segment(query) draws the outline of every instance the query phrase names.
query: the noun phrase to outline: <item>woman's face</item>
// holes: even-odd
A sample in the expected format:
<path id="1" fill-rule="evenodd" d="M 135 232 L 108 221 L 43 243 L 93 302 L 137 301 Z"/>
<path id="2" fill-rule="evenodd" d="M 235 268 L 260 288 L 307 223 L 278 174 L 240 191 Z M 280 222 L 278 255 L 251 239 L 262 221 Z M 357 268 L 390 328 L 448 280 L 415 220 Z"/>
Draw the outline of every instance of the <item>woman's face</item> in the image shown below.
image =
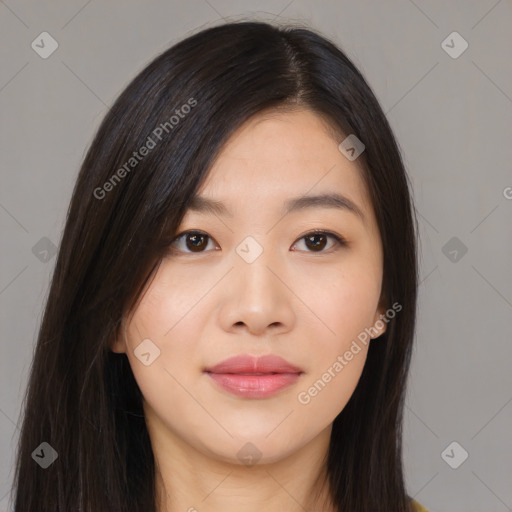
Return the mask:
<path id="1" fill-rule="evenodd" d="M 117 352 L 125 352 L 145 400 L 144 407 L 152 438 L 198 451 L 210 457 L 237 464 L 253 462 L 270 463 L 293 454 L 326 432 L 352 395 L 362 371 L 370 342 L 369 331 L 376 337 L 386 329 L 381 320 L 382 248 L 375 217 L 356 161 L 347 160 L 317 114 L 308 110 L 254 117 L 237 131 L 224 147 L 198 194 L 204 200 L 186 213 L 175 240 L 125 327 L 125 335 L 111 347 Z M 218 366 L 222 361 L 242 355 L 242 360 Z M 253 360 L 270 355 L 284 359 L 289 366 L 272 358 Z M 336 194 L 341 197 L 337 199 L 311 198 Z M 369 330 L 378 322 L 378 334 Z M 332 234 L 313 234 L 314 229 Z M 336 235 L 345 241 L 345 246 L 336 240 Z"/>

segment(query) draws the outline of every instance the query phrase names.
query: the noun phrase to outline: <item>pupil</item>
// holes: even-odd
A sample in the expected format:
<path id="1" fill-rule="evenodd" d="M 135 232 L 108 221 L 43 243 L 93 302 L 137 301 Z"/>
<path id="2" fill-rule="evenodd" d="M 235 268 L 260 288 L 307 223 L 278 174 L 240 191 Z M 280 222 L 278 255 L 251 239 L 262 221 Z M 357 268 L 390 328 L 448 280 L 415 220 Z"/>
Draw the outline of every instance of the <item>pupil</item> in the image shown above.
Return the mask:
<path id="1" fill-rule="evenodd" d="M 325 239 L 324 235 L 320 234 L 314 234 L 316 235 L 311 235 L 306 238 L 311 242 L 313 239 L 317 238 L 321 238 L 324 240 L 320 242 L 313 242 L 312 246 L 315 248 L 319 248 L 322 249 L 325 245 Z"/>
<path id="2" fill-rule="evenodd" d="M 190 240 L 192 245 L 187 244 L 191 250 L 201 250 L 205 244 L 204 242 L 205 236 L 200 234 L 192 234 L 188 236 L 188 240 Z M 202 239 L 203 244 L 202 242 L 198 239 Z"/>

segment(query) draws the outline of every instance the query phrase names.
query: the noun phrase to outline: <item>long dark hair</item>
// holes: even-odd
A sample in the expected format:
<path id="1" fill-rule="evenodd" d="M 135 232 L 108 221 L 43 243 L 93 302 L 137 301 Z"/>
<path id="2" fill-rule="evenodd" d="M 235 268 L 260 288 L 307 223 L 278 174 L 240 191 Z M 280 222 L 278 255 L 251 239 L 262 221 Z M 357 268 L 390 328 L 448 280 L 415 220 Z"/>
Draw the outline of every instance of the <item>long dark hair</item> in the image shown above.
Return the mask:
<path id="1" fill-rule="evenodd" d="M 371 343 L 362 376 L 349 402 L 334 421 L 326 469 L 334 503 L 343 511 L 410 510 L 402 470 L 401 429 L 405 390 L 415 326 L 417 287 L 417 223 L 402 158 L 390 127 L 372 91 L 349 58 L 329 40 L 300 25 L 280 27 L 261 22 L 236 22 L 205 29 L 179 42 L 153 60 L 129 84 L 106 115 L 86 155 L 74 189 L 34 355 L 23 410 L 14 486 L 14 512 L 150 512 L 155 510 L 154 460 L 142 407 L 142 396 L 125 355 L 110 351 L 111 342 L 118 336 L 123 316 L 135 307 L 219 150 L 238 127 L 256 113 L 273 108 L 308 108 L 325 117 L 343 135 L 355 134 L 367 146 L 357 161 L 371 198 L 383 243 L 383 291 L 388 307 L 397 302 L 403 307 L 378 340 Z M 49 450 L 47 442 L 59 456 L 46 470 L 36 463 L 34 451 Z"/>

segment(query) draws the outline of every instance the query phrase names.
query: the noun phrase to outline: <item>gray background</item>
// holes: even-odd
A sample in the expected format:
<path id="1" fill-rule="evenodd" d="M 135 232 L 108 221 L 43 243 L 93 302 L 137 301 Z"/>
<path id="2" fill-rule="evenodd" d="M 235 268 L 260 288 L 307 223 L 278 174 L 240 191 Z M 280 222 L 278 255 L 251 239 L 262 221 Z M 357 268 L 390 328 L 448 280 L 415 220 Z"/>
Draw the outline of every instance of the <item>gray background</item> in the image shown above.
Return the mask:
<path id="1" fill-rule="evenodd" d="M 158 53 L 193 32 L 228 20 L 251 19 L 306 22 L 339 44 L 355 62 L 372 86 L 397 136 L 413 184 L 421 237 L 421 279 L 417 336 L 404 424 L 405 460 L 408 492 L 431 511 L 498 512 L 512 510 L 512 382 L 511 369 L 512 273 L 511 269 L 512 157 L 511 129 L 512 111 L 512 2 L 504 0 L 460 1 L 289 1 L 214 0 L 162 1 L 10 1 L 0 2 L 0 79 L 1 137 L 0 218 L 1 238 L 0 301 L 0 510 L 7 510 L 21 404 L 43 305 L 55 259 L 43 237 L 58 245 L 74 181 L 85 152 L 103 115 L 129 81 Z M 30 45 L 45 30 L 60 44 L 51 56 L 43 60 Z M 466 51 L 453 59 L 440 44 L 455 30 L 470 44 Z M 455 470 L 440 456 L 453 440 L 460 444 L 444 459 L 459 462 L 463 448 L 470 456 Z M 447 41 L 454 51 L 461 48 L 459 41 Z"/>

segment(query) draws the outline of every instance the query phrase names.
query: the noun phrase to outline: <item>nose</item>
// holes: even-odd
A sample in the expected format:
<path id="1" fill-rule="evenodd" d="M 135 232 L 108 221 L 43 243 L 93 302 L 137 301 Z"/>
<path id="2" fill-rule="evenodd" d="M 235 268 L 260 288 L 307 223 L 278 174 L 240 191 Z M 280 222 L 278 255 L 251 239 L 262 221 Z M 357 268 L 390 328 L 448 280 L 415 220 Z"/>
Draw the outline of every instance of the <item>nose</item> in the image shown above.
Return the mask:
<path id="1" fill-rule="evenodd" d="M 295 322 L 295 317 L 291 279 L 283 265 L 279 265 L 274 258 L 270 258 L 270 250 L 263 252 L 256 260 L 249 263 L 235 253 L 234 260 L 234 267 L 224 281 L 222 305 L 219 312 L 221 325 L 225 331 L 239 334 L 245 331 L 255 336 L 262 336 L 266 337 L 284 333 L 292 329 Z"/>

